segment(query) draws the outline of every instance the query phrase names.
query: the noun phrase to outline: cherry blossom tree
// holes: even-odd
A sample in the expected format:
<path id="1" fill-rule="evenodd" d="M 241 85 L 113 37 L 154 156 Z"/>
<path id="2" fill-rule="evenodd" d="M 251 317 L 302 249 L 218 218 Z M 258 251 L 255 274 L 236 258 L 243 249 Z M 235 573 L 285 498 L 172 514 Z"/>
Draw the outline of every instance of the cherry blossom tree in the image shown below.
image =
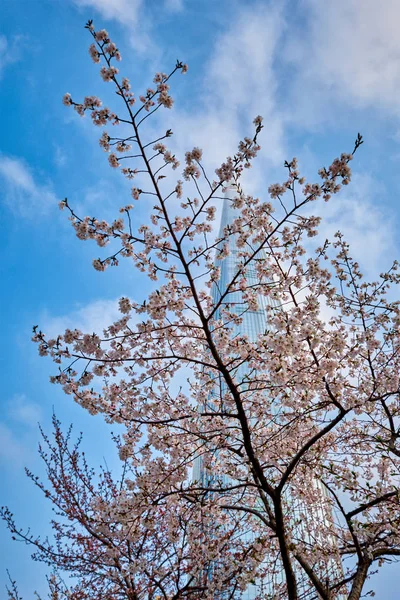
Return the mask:
<path id="1" fill-rule="evenodd" d="M 95 95 L 78 102 L 67 93 L 63 102 L 83 117 L 90 115 L 95 126 L 114 126 L 101 134 L 100 143 L 111 167 L 133 182 L 131 202 L 120 207 L 114 221 L 78 215 L 67 198 L 59 206 L 69 213 L 77 238 L 113 248 L 93 261 L 94 268 L 101 272 L 125 259 L 153 286 L 147 298 L 120 298 L 121 319 L 96 334 L 69 329 L 50 340 L 36 327 L 33 334 L 41 356 L 50 356 L 59 367 L 51 379 L 91 413 L 102 413 L 107 421 L 125 426 L 119 452 L 134 476 L 123 484 L 113 484 L 110 473 L 104 473 L 99 490 L 85 492 L 79 526 L 94 525 L 102 538 L 96 542 L 90 532 L 73 542 L 88 556 L 115 556 L 114 576 L 88 575 L 91 597 L 104 588 L 112 599 L 124 588 L 125 597 L 151 598 L 167 569 L 171 571 L 163 598 L 182 597 L 204 577 L 197 597 L 240 597 L 240 590 L 252 580 L 267 583 L 259 598 L 360 599 L 371 570 L 400 556 L 399 477 L 400 453 L 399 435 L 400 308 L 391 291 L 400 281 L 397 262 L 371 282 L 366 281 L 340 232 L 329 242 L 317 237 L 320 218 L 312 214 L 314 204 L 330 201 L 351 179 L 350 162 L 363 140 L 359 134 L 351 152 L 343 154 L 318 172 L 318 183 L 308 182 L 300 175 L 296 159 L 285 163 L 286 175 L 282 183 L 270 185 L 264 199 L 246 194 L 242 180 L 260 148 L 262 117 L 255 117 L 253 131 L 210 177 L 205 169 L 200 148 L 186 152 L 183 169 L 168 143 L 173 131 L 158 130 L 160 119 L 151 119 L 160 109 L 171 109 L 170 80 L 178 72 L 185 73 L 188 66 L 178 61 L 170 73 L 156 73 L 153 86 L 136 99 L 128 79 L 119 76 L 120 53 L 105 30 L 96 31 L 91 20 L 86 26 L 93 39 L 89 56 L 101 66 L 100 77 L 116 89 L 120 108 L 106 108 Z M 131 576 L 127 548 L 144 546 L 155 557 L 172 529 L 166 565 L 154 559 L 150 576 L 139 565 L 137 573 L 147 591 L 128 596 L 125 579 Z M 240 327 L 249 312 L 264 315 L 264 329 L 254 340 Z M 214 225 L 222 203 L 228 204 L 234 217 L 218 237 Z M 193 570 L 193 559 L 188 559 L 185 579 L 179 579 L 180 561 L 196 552 L 199 538 L 203 540 L 198 570 Z M 236 264 L 227 281 L 221 282 L 221 264 L 234 254 Z M 135 203 L 144 203 L 150 215 L 146 224 L 135 223 Z M 43 544 L 38 553 L 60 568 L 58 554 Z M 191 477 L 191 468 L 200 462 L 207 477 Z M 58 490 L 50 498 L 57 504 Z"/>
<path id="2" fill-rule="evenodd" d="M 243 527 L 243 516 L 238 513 L 233 520 L 221 515 L 211 501 L 198 503 L 182 498 L 178 504 L 171 495 L 155 503 L 148 489 L 150 477 L 146 472 L 138 473 L 128 461 L 124 461 L 121 478 L 115 482 L 108 468 L 102 470 L 99 476 L 89 467 L 84 452 L 80 451 L 81 435 L 74 444 L 71 439 L 72 427 L 64 434 L 60 422 L 53 416 L 53 435 L 50 439 L 41 429 L 42 443 L 38 450 L 46 468 L 47 480 L 46 484 L 27 469 L 27 475 L 51 503 L 56 515 L 51 524 L 54 542 L 47 537 L 43 539 L 17 527 L 12 513 L 5 507 L 0 512 L 14 537 L 34 547 L 33 559 L 48 564 L 54 572 L 49 579 L 49 597 L 53 600 L 64 598 L 70 600 L 137 599 L 214 597 L 218 590 L 229 587 L 233 596 L 257 563 L 253 558 L 255 548 L 236 539 L 238 531 Z M 11 581 L 10 599 L 19 600 L 16 582 Z M 69 586 L 60 574 L 64 572 L 72 577 L 73 584 Z M 211 567 L 214 576 L 209 580 L 208 574 Z M 246 573 L 241 567 L 245 560 L 247 564 Z M 212 538 L 206 534 L 212 529 Z"/>

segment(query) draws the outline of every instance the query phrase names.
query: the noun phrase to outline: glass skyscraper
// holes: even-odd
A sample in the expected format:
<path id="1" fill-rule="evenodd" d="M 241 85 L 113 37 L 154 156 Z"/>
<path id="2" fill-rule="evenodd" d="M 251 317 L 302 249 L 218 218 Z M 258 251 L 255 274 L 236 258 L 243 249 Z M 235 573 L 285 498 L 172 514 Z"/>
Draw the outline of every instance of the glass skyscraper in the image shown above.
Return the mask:
<path id="1" fill-rule="evenodd" d="M 221 314 L 221 307 L 229 302 L 230 310 L 240 316 L 241 321 L 239 325 L 226 324 L 230 329 L 232 338 L 240 334 L 245 334 L 250 342 L 256 342 L 259 335 L 264 333 L 268 326 L 268 315 L 277 310 L 282 310 L 279 306 L 278 302 L 263 295 L 258 295 L 257 310 L 250 310 L 244 302 L 241 291 L 235 291 L 229 293 L 215 312 L 214 319 L 217 321 L 224 318 Z M 216 264 L 220 269 L 219 281 L 213 284 L 211 291 L 213 301 L 215 307 L 238 270 L 240 261 L 239 249 L 236 245 L 238 234 L 232 234 L 230 238 L 229 255 L 222 260 L 217 260 Z M 286 495 L 286 503 L 292 507 L 291 512 L 296 515 L 305 515 L 306 519 L 297 526 L 298 536 L 311 543 L 311 538 L 308 532 L 310 522 L 316 520 L 320 522 L 329 517 L 324 506 L 303 507 L 298 500 L 291 499 L 289 490 Z M 273 588 L 270 581 L 257 581 L 249 586 L 240 596 L 241 600 L 253 600 L 257 597 L 268 598 L 273 598 Z M 223 204 L 219 238 L 223 238 L 225 228 L 230 226 L 238 215 L 238 211 L 233 207 L 229 195 L 232 190 L 228 189 Z M 193 470 L 193 480 L 200 482 L 205 487 L 211 487 L 216 478 L 212 470 L 204 468 L 203 460 L 200 456 L 195 462 Z M 214 400 L 219 400 L 226 392 L 225 382 L 220 382 L 211 396 L 208 408 L 213 409 Z M 318 598 L 315 594 L 307 595 L 306 575 L 299 572 L 299 593 L 301 598 Z M 259 280 L 255 267 L 250 263 L 247 268 L 246 277 L 248 286 L 259 284 Z M 242 382 L 246 379 L 247 364 L 245 363 L 238 367 L 234 374 L 237 381 Z M 251 542 L 253 538 L 253 532 L 249 531 L 241 535 L 243 540 Z M 332 564 L 327 566 L 329 571 L 342 569 L 333 559 Z M 276 578 L 277 582 L 284 582 L 284 572 L 277 574 Z M 317 481 L 316 486 L 320 489 L 322 498 L 324 493 Z M 225 483 L 231 481 L 224 475 L 222 479 Z M 221 475 L 217 475 L 217 480 L 221 483 Z M 265 258 L 265 254 L 260 254 L 258 258 Z M 338 596 L 338 600 L 342 600 L 344 596 Z M 209 576 L 213 577 L 212 568 Z M 224 593 L 220 597 L 225 598 Z"/>

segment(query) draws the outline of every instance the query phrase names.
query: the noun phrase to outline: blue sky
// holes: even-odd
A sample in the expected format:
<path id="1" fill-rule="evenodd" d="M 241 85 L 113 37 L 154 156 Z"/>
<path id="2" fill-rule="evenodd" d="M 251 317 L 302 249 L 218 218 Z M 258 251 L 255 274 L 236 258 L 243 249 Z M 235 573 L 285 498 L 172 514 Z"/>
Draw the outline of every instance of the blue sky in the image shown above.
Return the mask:
<path id="1" fill-rule="evenodd" d="M 372 277 L 398 257 L 400 137 L 400 40 L 397 29 L 400 16 L 400 3 L 387 0 L 384 12 L 374 0 L 352 0 L 287 2 L 210 0 L 0 0 L 0 127 L 1 311 L 3 342 L 0 434 L 1 504 L 9 504 L 22 524 L 44 532 L 52 511 L 23 474 L 25 464 L 41 474 L 36 448 L 39 439 L 38 420 L 48 429 L 53 407 L 65 424 L 72 422 L 85 433 L 85 449 L 95 465 L 114 460 L 107 428 L 100 418 L 89 416 L 47 381 L 54 366 L 37 356 L 29 335 L 34 324 L 55 333 L 72 324 L 89 331 L 100 329 L 117 315 L 115 299 L 123 295 L 137 296 L 147 290 L 127 264 L 100 274 L 91 269 L 91 260 L 99 255 L 97 247 L 78 241 L 57 203 L 66 196 L 81 213 L 99 216 L 113 215 L 113 208 L 129 202 L 128 186 L 108 167 L 106 157 L 98 145 L 99 130 L 60 103 L 65 91 L 78 99 L 93 93 L 112 102 L 110 87 L 103 83 L 88 55 L 89 36 L 82 26 L 92 17 L 98 29 L 105 26 L 122 51 L 121 73 L 129 77 L 138 96 L 150 83 L 155 71 L 168 71 L 178 58 L 189 64 L 189 73 L 173 82 L 174 110 L 162 116 L 175 133 L 174 148 L 180 155 L 195 144 L 203 148 L 206 163 L 211 171 L 232 151 L 257 114 L 265 116 L 261 154 L 247 182 L 249 191 L 262 194 L 268 185 L 283 178 L 282 161 L 298 156 L 303 173 L 310 176 L 340 152 L 350 151 L 358 130 L 366 140 L 353 163 L 354 181 L 346 192 L 323 208 L 323 235 L 330 235 L 342 228 L 365 272 Z M 19 582 L 24 598 L 31 598 L 34 589 L 43 590 L 45 569 L 30 561 L 30 550 L 11 541 L 4 527 L 0 528 L 0 590 L 6 581 L 6 567 Z M 376 598 L 396 599 L 399 580 L 396 565 L 384 569 L 375 579 Z"/>

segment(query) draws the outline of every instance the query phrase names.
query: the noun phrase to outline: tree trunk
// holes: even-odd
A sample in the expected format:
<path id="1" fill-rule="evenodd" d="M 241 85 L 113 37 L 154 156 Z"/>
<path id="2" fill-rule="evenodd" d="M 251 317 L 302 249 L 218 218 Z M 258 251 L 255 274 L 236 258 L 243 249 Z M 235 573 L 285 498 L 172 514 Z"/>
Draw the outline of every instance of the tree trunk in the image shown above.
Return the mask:
<path id="1" fill-rule="evenodd" d="M 348 597 L 348 600 L 359 600 L 361 597 L 362 590 L 368 571 L 370 564 L 370 560 L 366 561 L 363 561 L 359 564 L 356 575 L 353 581 L 353 585 L 352 586 L 351 591 Z"/>

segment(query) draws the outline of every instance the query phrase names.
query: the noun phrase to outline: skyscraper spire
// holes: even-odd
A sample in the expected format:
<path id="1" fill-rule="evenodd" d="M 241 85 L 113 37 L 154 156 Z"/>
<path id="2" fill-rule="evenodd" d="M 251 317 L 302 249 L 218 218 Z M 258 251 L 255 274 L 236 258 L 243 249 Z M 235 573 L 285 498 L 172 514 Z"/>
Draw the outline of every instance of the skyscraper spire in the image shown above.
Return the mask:
<path id="1" fill-rule="evenodd" d="M 226 229 L 231 228 L 229 239 L 229 254 L 221 259 L 216 258 L 216 263 L 220 268 L 220 276 L 210 289 L 215 309 L 213 317 L 214 321 L 222 321 L 229 330 L 232 338 L 245 335 L 249 341 L 255 343 L 262 334 L 269 328 L 270 314 L 283 309 L 275 299 L 268 294 L 257 293 L 257 306 L 250 306 L 238 286 L 227 289 L 235 275 L 243 270 L 242 256 L 237 243 L 239 235 L 232 226 L 241 213 L 234 205 L 232 197 L 237 191 L 236 185 L 228 185 L 223 202 L 219 238 L 226 243 Z M 294 497 L 289 485 L 286 489 L 284 500 L 290 511 L 294 536 L 312 547 L 314 532 L 318 530 L 318 521 L 332 519 L 324 502 L 325 492 L 320 483 L 315 480 L 316 497 L 322 499 L 311 506 L 306 506 L 303 502 Z M 266 580 L 258 580 L 250 584 L 241 594 L 240 600 L 253 600 L 257 597 L 274 598 L 274 584 L 283 584 L 285 580 L 284 572 L 275 568 L 275 574 Z M 210 469 L 205 468 L 203 458 L 197 457 L 193 470 L 193 480 L 201 483 L 202 487 L 214 487 L 216 482 L 228 487 L 232 480 L 226 476 L 217 475 Z M 267 261 L 265 250 L 261 249 L 253 260 L 248 263 L 240 277 L 245 276 L 247 288 L 255 288 L 261 284 L 256 264 L 256 260 Z M 248 395 L 250 379 L 258 374 L 253 370 L 250 374 L 246 361 L 238 361 L 239 367 L 230 369 L 232 376 L 243 385 L 244 395 Z M 209 400 L 208 410 L 213 410 L 213 403 L 216 398 L 220 405 L 227 391 L 227 387 L 222 378 L 216 383 L 215 393 Z M 308 595 L 308 578 L 303 570 L 295 566 L 301 598 L 316 597 Z M 273 398 L 265 397 L 265 403 L 269 406 L 271 414 L 278 414 L 280 407 Z M 255 535 L 252 529 L 240 534 L 241 539 L 251 545 Z M 332 559 L 325 567 L 331 572 L 340 569 L 339 563 Z M 257 428 L 257 421 L 251 413 L 251 405 L 249 402 L 248 421 L 251 427 Z M 223 309 L 229 305 L 229 312 L 237 314 L 238 320 L 227 319 Z M 272 277 L 270 281 L 263 281 L 263 285 L 273 285 Z M 230 596 L 221 593 L 220 599 Z M 343 600 L 345 595 L 336 598 Z M 274 571 L 267 568 L 266 572 Z M 262 506 L 260 512 L 265 510 Z M 265 377 L 265 373 L 260 374 Z"/>
<path id="2" fill-rule="evenodd" d="M 272 304 L 275 308 L 277 305 L 262 295 L 258 295 L 258 308 L 250 311 L 243 297 L 243 293 L 239 290 L 231 291 L 225 295 L 227 287 L 240 268 L 240 259 L 237 244 L 238 233 L 231 233 L 229 240 L 229 255 L 222 259 L 216 259 L 216 263 L 220 268 L 220 276 L 218 281 L 212 285 L 211 293 L 215 307 L 221 301 L 219 308 L 215 311 L 214 320 L 225 320 L 221 313 L 223 308 L 228 304 L 231 312 L 235 312 L 240 318 L 241 322 L 238 326 L 231 323 L 226 324 L 233 337 L 239 334 L 245 334 L 250 341 L 256 341 L 259 334 L 264 332 L 268 322 L 267 306 Z M 237 191 L 236 185 L 230 184 L 226 189 L 223 201 L 222 212 L 219 233 L 219 238 L 226 239 L 225 229 L 231 226 L 240 215 L 240 211 L 235 207 L 232 197 Z M 193 479 L 200 482 L 205 487 L 211 487 L 215 480 L 215 474 L 205 468 L 203 458 L 197 457 L 193 469 Z M 262 593 L 266 594 L 271 591 L 272 587 L 269 582 L 258 581 L 250 584 L 241 594 L 240 600 L 253 600 Z M 246 278 L 249 285 L 257 284 L 259 280 L 254 264 L 247 267 Z M 244 363 L 237 369 L 236 376 L 241 379 L 246 375 L 247 367 Z M 226 385 L 222 380 L 215 394 L 223 397 L 226 392 Z M 252 532 L 248 531 L 241 536 L 244 541 L 251 543 L 254 536 Z M 223 476 L 223 483 L 229 486 L 230 478 Z M 265 252 L 261 251 L 259 258 L 265 258 Z M 230 596 L 222 593 L 220 599 Z M 208 409 L 212 408 L 212 398 L 210 398 L 210 405 Z"/>

